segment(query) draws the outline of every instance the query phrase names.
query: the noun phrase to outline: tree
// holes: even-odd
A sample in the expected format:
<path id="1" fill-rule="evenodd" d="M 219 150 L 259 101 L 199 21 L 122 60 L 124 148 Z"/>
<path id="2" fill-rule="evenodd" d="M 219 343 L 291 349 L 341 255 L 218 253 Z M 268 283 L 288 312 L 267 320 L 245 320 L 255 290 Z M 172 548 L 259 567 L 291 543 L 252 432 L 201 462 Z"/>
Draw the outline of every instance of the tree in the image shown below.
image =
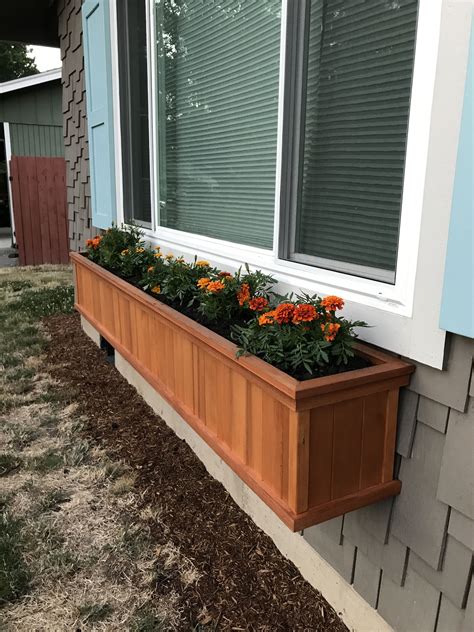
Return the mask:
<path id="1" fill-rule="evenodd" d="M 0 82 L 3 82 L 39 73 L 39 71 L 36 66 L 35 59 L 29 56 L 31 49 L 27 45 L 8 42 L 0 41 Z"/>

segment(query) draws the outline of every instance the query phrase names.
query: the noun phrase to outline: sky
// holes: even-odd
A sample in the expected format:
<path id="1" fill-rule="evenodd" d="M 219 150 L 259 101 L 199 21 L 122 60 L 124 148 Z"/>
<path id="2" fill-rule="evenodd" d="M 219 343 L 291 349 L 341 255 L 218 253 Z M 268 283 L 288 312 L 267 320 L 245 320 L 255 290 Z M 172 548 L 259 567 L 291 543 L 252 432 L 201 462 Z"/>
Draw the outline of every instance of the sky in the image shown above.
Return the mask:
<path id="1" fill-rule="evenodd" d="M 30 56 L 35 57 L 37 66 L 40 72 L 61 67 L 60 48 L 55 48 L 40 46 L 31 46 L 33 51 Z"/>

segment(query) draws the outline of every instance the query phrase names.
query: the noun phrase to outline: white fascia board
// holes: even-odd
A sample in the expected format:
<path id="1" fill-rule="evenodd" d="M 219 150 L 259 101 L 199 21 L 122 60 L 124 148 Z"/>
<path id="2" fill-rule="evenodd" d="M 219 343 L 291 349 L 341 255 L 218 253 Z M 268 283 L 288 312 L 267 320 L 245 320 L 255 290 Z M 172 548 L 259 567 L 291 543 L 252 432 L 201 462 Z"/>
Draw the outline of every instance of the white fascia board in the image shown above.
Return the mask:
<path id="1" fill-rule="evenodd" d="M 46 71 L 38 74 L 25 77 L 1 83 L 0 84 L 0 94 L 6 93 L 30 87 L 51 81 L 61 79 L 62 69 L 59 68 Z"/>

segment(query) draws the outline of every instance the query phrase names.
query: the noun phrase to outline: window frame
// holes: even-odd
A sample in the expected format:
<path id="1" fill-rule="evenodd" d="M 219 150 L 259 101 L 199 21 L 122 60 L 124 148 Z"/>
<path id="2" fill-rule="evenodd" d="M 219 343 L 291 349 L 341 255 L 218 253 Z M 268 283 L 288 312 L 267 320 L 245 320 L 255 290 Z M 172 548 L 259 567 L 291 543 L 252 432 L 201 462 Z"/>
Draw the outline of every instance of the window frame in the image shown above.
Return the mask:
<path id="1" fill-rule="evenodd" d="M 419 0 L 418 21 L 406 150 L 405 168 L 402 197 L 396 279 L 394 284 L 290 260 L 283 258 L 281 234 L 284 215 L 282 211 L 284 126 L 284 101 L 287 84 L 287 43 L 288 9 L 290 4 L 307 2 L 304 0 L 282 0 L 278 125 L 275 189 L 275 202 L 273 248 L 269 250 L 252 247 L 159 226 L 159 197 L 156 104 L 156 63 L 153 43 L 155 36 L 154 13 L 154 0 L 148 0 L 147 25 L 149 57 L 150 148 L 151 186 L 153 227 L 143 231 L 148 240 L 176 253 L 191 257 L 196 253 L 219 265 L 236 269 L 245 262 L 274 275 L 279 282 L 282 291 L 299 289 L 320 294 L 342 294 L 346 300 L 347 314 L 351 317 L 364 319 L 375 326 L 362 334 L 365 340 L 441 369 L 444 355 L 445 334 L 437 325 L 441 290 L 436 279 L 436 287 L 430 299 L 425 289 L 427 313 L 434 314 L 424 326 L 414 322 L 415 287 L 420 261 L 424 267 L 433 254 L 441 255 L 444 263 L 445 243 L 444 236 L 437 244 L 432 254 L 420 248 L 420 239 L 432 111 L 440 38 L 442 0 Z M 113 48 L 117 45 L 116 0 L 111 3 Z M 117 223 L 123 223 L 123 198 L 120 192 L 120 179 L 117 177 L 118 195 Z M 413 342 L 413 330 L 424 332 L 424 341 Z M 115 114 L 116 138 L 120 144 L 119 117 Z M 119 90 L 118 72 L 115 67 L 115 91 Z M 428 233 L 433 231 L 435 219 L 429 219 Z M 117 173 L 120 173 L 120 157 L 117 151 Z M 117 64 L 116 50 L 112 63 Z M 118 98 L 113 102 L 119 108 Z"/>

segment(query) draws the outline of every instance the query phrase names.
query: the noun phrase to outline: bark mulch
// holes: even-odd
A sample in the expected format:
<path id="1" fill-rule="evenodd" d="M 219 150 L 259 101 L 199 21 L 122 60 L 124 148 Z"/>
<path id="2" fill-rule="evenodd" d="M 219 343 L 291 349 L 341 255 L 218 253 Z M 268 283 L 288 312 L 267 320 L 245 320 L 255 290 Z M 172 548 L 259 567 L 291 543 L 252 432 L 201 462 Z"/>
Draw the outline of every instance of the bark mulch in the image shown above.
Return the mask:
<path id="1" fill-rule="evenodd" d="M 46 360 L 48 372 L 74 394 L 73 398 L 79 405 L 79 412 L 88 417 L 87 433 L 116 457 L 123 459 L 137 472 L 136 484 L 146 506 L 159 510 L 159 521 L 153 523 L 153 535 L 158 546 L 171 540 L 195 565 L 201 575 L 198 582 L 185 588 L 173 574 L 157 577 L 156 592 L 162 594 L 174 589 L 178 592 L 186 623 L 185 629 L 234 630 L 325 630 L 341 632 L 348 630 L 331 606 L 303 579 L 294 565 L 284 558 L 272 542 L 233 501 L 222 485 L 211 477 L 189 447 L 171 431 L 106 359 L 104 355 L 82 331 L 78 315 L 45 318 L 44 324 L 51 338 Z"/>

